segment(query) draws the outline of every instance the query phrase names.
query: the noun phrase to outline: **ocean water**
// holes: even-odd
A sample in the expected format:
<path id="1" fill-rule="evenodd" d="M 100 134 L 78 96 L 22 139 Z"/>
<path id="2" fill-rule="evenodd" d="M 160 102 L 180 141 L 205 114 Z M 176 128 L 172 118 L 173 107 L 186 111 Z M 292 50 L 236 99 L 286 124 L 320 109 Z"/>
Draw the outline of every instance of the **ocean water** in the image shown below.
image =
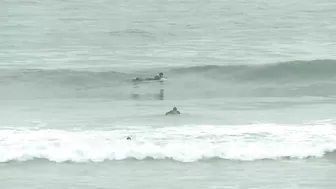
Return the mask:
<path id="1" fill-rule="evenodd" d="M 203 1 L 189 0 L 156 1 L 150 0 L 96 1 L 7 0 L 0 2 L 0 189 L 56 189 L 60 188 L 83 189 L 107 189 L 114 188 L 141 189 L 173 188 L 194 189 L 214 188 L 231 189 L 334 189 L 336 185 L 336 49 L 336 2 L 328 0 L 238 1 L 218 0 Z M 167 80 L 163 82 L 132 82 L 133 77 L 151 77 L 162 71 Z M 177 116 L 164 116 L 175 106 L 182 114 Z"/>

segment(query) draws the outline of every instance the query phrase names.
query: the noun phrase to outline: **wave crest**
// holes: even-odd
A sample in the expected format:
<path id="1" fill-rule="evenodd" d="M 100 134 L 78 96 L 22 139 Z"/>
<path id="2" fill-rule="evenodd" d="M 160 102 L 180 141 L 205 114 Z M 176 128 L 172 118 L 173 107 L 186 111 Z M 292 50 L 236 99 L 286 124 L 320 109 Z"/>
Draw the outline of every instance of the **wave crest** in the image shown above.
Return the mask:
<path id="1" fill-rule="evenodd" d="M 295 82 L 305 80 L 311 80 L 328 79 L 335 78 L 336 62 L 335 60 L 315 60 L 311 61 L 293 61 L 281 63 L 274 64 L 252 65 L 235 65 L 221 66 L 213 65 L 199 66 L 184 68 L 177 68 L 172 71 L 181 74 L 193 74 L 204 75 L 207 77 L 224 78 L 236 81 L 265 81 L 267 82 L 279 80 L 289 80 Z"/>
<path id="2" fill-rule="evenodd" d="M 184 76 L 187 74 L 191 80 L 204 77 L 217 78 L 222 78 L 229 79 L 232 81 L 275 81 L 281 79 L 291 80 L 292 82 L 296 82 L 304 80 L 308 81 L 313 80 L 330 79 L 335 78 L 336 62 L 335 60 L 315 60 L 313 61 L 295 61 L 275 64 L 253 65 L 233 65 L 219 66 L 215 65 L 197 66 L 182 68 L 174 68 L 167 71 L 162 71 L 170 78 Z M 135 76 L 143 75 L 143 73 L 126 73 L 111 71 L 79 71 L 62 69 L 64 70 L 47 70 L 32 69 L 28 70 L 1 70 L 0 75 L 1 81 L 14 82 L 24 81 L 27 82 L 49 82 L 69 84 L 92 83 L 100 84 L 106 82 L 119 82 L 126 81 L 130 82 Z M 158 73 L 152 71 L 148 76 L 154 75 Z M 160 73 L 162 70 L 158 70 Z"/>

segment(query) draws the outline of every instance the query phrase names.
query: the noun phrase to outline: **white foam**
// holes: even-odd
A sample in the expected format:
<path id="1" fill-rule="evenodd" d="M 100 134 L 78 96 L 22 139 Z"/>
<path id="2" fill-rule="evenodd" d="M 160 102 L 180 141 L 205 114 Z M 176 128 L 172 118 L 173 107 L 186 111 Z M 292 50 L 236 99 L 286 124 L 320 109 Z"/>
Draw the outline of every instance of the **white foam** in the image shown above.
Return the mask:
<path id="1" fill-rule="evenodd" d="M 160 159 L 171 159 L 183 162 L 191 162 L 208 159 L 217 158 L 235 160 L 249 161 L 263 159 L 296 158 L 300 159 L 310 157 L 323 157 L 325 153 L 336 149 L 336 127 L 330 124 L 297 126 L 293 125 L 258 124 L 254 125 L 228 126 L 215 126 L 211 125 L 155 128 L 147 127 L 136 127 L 107 131 L 91 131 L 39 130 L 16 130 L 12 129 L 0 130 L 0 162 L 17 161 L 25 161 L 40 158 L 56 162 L 72 161 L 73 162 L 100 162 L 110 160 L 121 160 L 129 158 L 134 158 L 140 160 L 147 158 Z M 126 136 L 131 136 L 133 140 L 126 140 Z"/>

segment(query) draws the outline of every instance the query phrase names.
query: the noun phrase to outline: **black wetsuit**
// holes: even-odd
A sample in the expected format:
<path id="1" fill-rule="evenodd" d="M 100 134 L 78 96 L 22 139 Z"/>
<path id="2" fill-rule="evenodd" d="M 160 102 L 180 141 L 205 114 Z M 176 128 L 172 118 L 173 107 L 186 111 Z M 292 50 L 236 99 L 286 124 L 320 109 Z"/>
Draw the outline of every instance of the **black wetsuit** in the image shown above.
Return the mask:
<path id="1" fill-rule="evenodd" d="M 172 110 L 168 112 L 167 111 L 166 115 L 172 115 L 179 114 L 181 113 L 177 110 Z"/>
<path id="2" fill-rule="evenodd" d="M 137 77 L 134 79 L 133 80 L 133 81 L 137 81 L 150 80 L 159 80 L 162 78 L 158 75 L 155 76 L 151 78 L 147 78 L 143 79 Z"/>
<path id="3" fill-rule="evenodd" d="M 148 78 L 144 80 L 160 80 L 162 78 L 158 75 L 157 75 L 152 78 Z"/>

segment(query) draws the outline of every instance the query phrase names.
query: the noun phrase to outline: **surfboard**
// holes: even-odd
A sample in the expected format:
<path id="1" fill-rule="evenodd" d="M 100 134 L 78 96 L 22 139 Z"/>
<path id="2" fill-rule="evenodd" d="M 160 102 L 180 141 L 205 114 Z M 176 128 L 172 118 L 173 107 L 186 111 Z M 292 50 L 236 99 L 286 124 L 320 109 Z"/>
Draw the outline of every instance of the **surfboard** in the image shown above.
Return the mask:
<path id="1" fill-rule="evenodd" d="M 161 82 L 169 80 L 166 78 L 162 78 L 158 80 L 153 80 L 155 79 L 151 80 L 142 79 L 140 78 L 136 77 L 131 80 L 134 82 L 142 82 L 140 81 L 153 82 L 160 81 Z"/>

